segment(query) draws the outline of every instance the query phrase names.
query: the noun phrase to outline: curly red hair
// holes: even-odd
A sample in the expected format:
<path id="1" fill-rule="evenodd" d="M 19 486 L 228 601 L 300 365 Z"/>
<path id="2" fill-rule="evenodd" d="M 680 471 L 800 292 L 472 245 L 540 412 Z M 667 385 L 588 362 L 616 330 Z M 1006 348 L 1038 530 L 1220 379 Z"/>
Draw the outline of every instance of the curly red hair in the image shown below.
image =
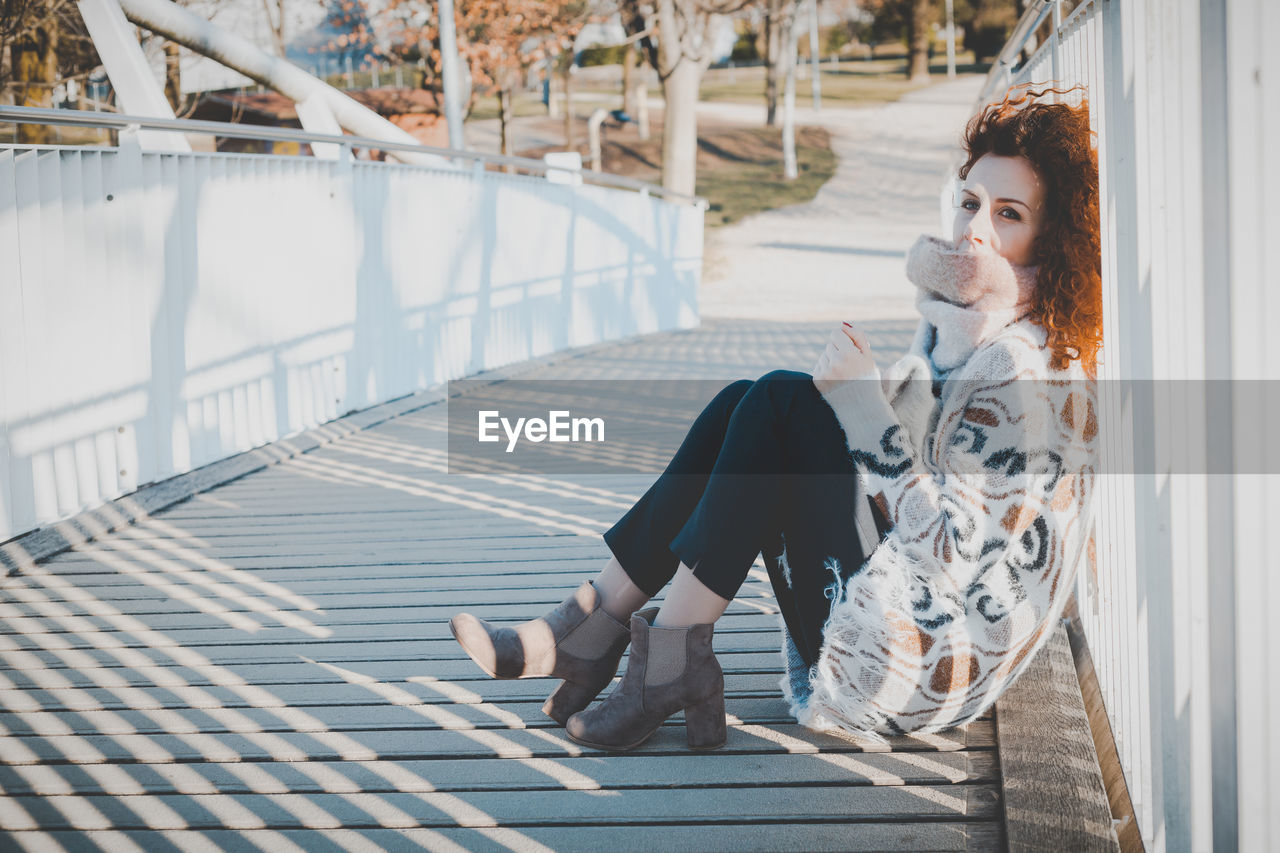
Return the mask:
<path id="1" fill-rule="evenodd" d="M 989 104 L 969 121 L 963 139 L 967 159 L 958 172 L 963 180 L 982 155 L 1020 156 L 1029 161 L 1046 188 L 1043 225 L 1031 248 L 1039 267 L 1036 291 L 1032 303 L 1031 318 L 1046 330 L 1052 368 L 1062 369 L 1078 358 L 1089 376 L 1095 376 L 1103 329 L 1098 169 L 1086 98 L 1077 106 L 1036 100 L 1049 93 L 1068 94 L 1072 89 L 1047 89 L 1032 92 L 1026 85 L 1012 88 L 1002 102 Z"/>

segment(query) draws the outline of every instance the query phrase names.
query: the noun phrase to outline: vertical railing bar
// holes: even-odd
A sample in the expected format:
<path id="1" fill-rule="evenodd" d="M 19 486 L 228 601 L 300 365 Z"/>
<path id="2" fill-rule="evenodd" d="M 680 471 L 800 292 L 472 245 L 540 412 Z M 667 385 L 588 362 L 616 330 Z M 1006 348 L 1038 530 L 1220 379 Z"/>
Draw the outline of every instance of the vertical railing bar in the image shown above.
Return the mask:
<path id="1" fill-rule="evenodd" d="M 1060 56 L 1061 48 L 1062 23 L 1061 14 L 1061 0 L 1054 0 L 1052 7 L 1052 30 L 1050 54 L 1051 58 L 1052 77 L 1056 88 L 1062 79 L 1061 74 L 1061 60 Z M 1057 103 L 1061 97 L 1055 92 L 1052 96 L 1052 102 Z"/>

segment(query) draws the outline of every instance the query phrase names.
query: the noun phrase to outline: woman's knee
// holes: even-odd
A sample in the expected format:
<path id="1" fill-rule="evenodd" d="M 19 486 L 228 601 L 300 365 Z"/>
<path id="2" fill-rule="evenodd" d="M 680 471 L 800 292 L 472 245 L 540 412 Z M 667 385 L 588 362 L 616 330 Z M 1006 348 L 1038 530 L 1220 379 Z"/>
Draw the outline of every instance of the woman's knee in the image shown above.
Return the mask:
<path id="1" fill-rule="evenodd" d="M 777 402 L 794 400 L 798 397 L 815 396 L 817 391 L 811 374 L 799 371 L 786 369 L 775 369 L 761 376 L 751 387 L 751 393 L 758 396 L 763 395 Z M 789 408 L 790 402 L 782 404 Z"/>
<path id="2" fill-rule="evenodd" d="M 775 369 L 759 377 L 758 382 L 790 382 L 802 380 L 807 380 L 812 381 L 812 375 L 805 372 L 787 369 Z"/>
<path id="3" fill-rule="evenodd" d="M 782 369 L 775 369 L 763 375 L 756 380 L 742 379 L 732 382 L 720 391 L 716 398 L 717 402 L 728 403 L 730 408 L 734 406 L 749 393 L 753 392 L 758 395 L 769 392 L 780 385 L 805 380 L 811 384 L 812 378 L 810 374 L 792 370 Z"/>
<path id="4" fill-rule="evenodd" d="M 741 379 L 731 383 L 723 388 L 712 401 L 712 405 L 732 411 L 738 403 L 750 390 L 755 384 L 753 380 L 747 379 Z"/>
<path id="5" fill-rule="evenodd" d="M 772 413 L 779 432 L 800 439 L 792 444 L 793 462 L 800 469 L 836 472 L 843 470 L 847 449 L 843 432 L 832 410 L 814 384 L 811 373 L 778 368 L 765 374 L 753 384 L 748 396 L 752 407 Z"/>

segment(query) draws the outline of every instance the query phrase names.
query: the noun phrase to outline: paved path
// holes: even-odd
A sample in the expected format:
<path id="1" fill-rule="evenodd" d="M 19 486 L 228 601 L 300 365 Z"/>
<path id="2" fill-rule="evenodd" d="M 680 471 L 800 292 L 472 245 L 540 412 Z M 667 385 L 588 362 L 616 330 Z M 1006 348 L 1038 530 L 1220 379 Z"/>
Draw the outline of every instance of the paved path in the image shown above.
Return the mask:
<path id="1" fill-rule="evenodd" d="M 837 172 L 811 203 L 763 212 L 732 226 L 709 232 L 704 281 L 699 303 L 703 316 L 821 321 L 914 318 L 913 293 L 904 273 L 903 254 L 921 232 L 937 233 L 940 227 L 939 196 L 945 172 L 958 152 L 959 137 L 981 85 L 981 76 L 968 76 L 911 93 L 895 103 L 873 108 L 801 111 L 796 118 L 799 124 L 821 124 L 829 129 L 839 161 Z M 740 116 L 745 121 L 760 121 L 761 108 L 708 103 L 703 109 L 720 117 Z"/>
<path id="2" fill-rule="evenodd" d="M 702 316 L 825 322 L 844 318 L 900 320 L 914 318 L 913 293 L 903 273 L 903 254 L 920 232 L 937 232 L 940 226 L 939 195 L 944 174 L 959 153 L 958 140 L 983 80 L 981 75 L 969 75 L 907 94 L 897 102 L 877 107 L 799 110 L 798 124 L 826 126 L 839 159 L 837 172 L 811 203 L 763 212 L 734 225 L 708 232 L 704 284 L 699 298 Z M 700 117 L 761 127 L 764 120 L 764 104 L 699 103 Z M 524 120 L 517 129 L 520 148 L 562 143 L 560 127 Z M 497 151 L 497 119 L 467 123 L 468 144 L 478 148 Z M 651 98 L 651 109 L 660 113 L 663 101 Z"/>
<path id="3" fill-rule="evenodd" d="M 797 124 L 826 126 L 839 159 L 837 172 L 811 203 L 763 212 L 732 226 L 708 232 L 704 281 L 699 303 L 702 316 L 822 322 L 848 318 L 901 320 L 914 318 L 913 293 L 903 271 L 903 255 L 914 239 L 925 230 L 936 234 L 940 226 L 940 193 L 943 177 L 959 153 L 959 137 L 983 81 L 982 75 L 967 75 L 910 93 L 892 104 L 866 108 L 828 107 L 818 113 L 806 109 L 797 111 Z M 699 103 L 699 116 L 760 127 L 764 120 L 764 104 Z M 519 147 L 561 144 L 560 128 L 527 120 L 517 128 Z M 468 144 L 497 151 L 497 119 L 467 123 Z M 651 109 L 660 113 L 662 100 L 651 98 Z"/>

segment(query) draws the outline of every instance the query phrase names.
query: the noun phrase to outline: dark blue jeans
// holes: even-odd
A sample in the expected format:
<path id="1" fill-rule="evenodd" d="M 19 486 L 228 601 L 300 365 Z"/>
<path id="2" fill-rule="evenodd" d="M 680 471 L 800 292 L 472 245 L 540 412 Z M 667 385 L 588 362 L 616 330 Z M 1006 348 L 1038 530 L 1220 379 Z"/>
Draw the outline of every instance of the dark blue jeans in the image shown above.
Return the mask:
<path id="1" fill-rule="evenodd" d="M 843 580 L 858 570 L 888 528 L 882 514 L 865 495 L 834 412 L 818 392 L 809 373 L 777 369 L 754 381 L 743 379 L 724 387 L 697 417 L 665 471 L 631 509 L 603 535 L 607 545 L 635 584 L 652 597 L 670 581 L 682 561 L 704 585 L 725 599 L 733 599 L 757 556 L 762 553 L 781 613 L 795 646 L 810 667 L 817 659 L 831 602 L 827 590 L 838 574 Z"/>

